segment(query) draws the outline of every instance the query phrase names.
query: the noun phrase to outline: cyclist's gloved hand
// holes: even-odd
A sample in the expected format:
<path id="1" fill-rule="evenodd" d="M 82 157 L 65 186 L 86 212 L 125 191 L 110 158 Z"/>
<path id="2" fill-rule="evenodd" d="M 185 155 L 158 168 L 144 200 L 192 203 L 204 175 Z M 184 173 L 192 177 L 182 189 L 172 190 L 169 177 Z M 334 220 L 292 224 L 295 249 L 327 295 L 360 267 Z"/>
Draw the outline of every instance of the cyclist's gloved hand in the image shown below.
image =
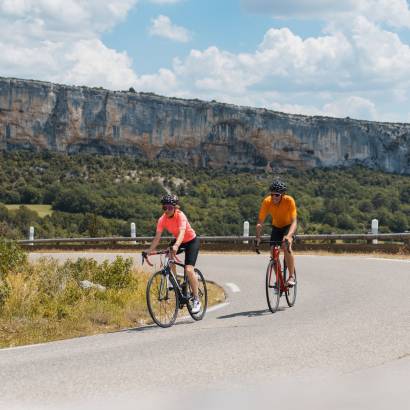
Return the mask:
<path id="1" fill-rule="evenodd" d="M 284 239 L 286 239 L 291 245 L 293 242 L 293 236 L 291 235 L 289 236 L 285 236 Z"/>
<path id="2" fill-rule="evenodd" d="M 289 251 L 291 252 L 292 250 L 293 237 L 291 235 L 290 237 L 286 236 L 283 239 L 283 241 L 286 245 Z"/>

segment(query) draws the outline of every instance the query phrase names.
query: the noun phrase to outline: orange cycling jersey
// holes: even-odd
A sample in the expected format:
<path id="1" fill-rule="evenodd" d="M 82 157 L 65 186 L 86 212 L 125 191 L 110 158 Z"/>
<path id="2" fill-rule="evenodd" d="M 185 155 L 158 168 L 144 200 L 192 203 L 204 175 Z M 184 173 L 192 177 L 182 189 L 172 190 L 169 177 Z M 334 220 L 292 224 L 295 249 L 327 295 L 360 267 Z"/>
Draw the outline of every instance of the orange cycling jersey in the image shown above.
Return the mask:
<path id="1" fill-rule="evenodd" d="M 296 205 L 294 199 L 290 196 L 284 194 L 278 204 L 274 204 L 270 195 L 269 194 L 262 202 L 259 213 L 258 218 L 262 223 L 265 221 L 267 215 L 270 214 L 272 219 L 272 225 L 278 228 L 282 228 L 286 226 L 291 224 L 294 219 L 296 219 L 297 215 Z"/>

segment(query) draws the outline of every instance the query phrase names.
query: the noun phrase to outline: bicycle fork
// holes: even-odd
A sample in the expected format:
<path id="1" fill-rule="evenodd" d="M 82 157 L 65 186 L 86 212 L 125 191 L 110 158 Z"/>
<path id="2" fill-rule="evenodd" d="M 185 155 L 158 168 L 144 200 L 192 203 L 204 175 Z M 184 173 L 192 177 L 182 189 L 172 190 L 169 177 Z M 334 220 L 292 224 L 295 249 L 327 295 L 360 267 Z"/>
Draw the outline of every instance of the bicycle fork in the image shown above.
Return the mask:
<path id="1" fill-rule="evenodd" d="M 162 301 L 170 299 L 169 298 L 169 292 L 173 287 L 169 277 L 169 272 L 164 272 L 161 279 L 159 286 L 158 299 L 158 301 Z"/>

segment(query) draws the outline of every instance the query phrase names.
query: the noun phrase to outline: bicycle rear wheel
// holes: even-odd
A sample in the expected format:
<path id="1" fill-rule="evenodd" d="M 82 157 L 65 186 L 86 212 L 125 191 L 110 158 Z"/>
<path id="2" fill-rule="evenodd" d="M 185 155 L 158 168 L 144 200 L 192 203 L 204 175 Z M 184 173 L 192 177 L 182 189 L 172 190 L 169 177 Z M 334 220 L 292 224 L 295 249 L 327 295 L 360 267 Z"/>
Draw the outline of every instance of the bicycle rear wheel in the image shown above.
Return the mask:
<path id="1" fill-rule="evenodd" d="M 208 299 L 206 282 L 203 275 L 199 270 L 195 268 L 194 270 L 198 281 L 198 294 L 201 305 L 201 310 L 197 313 L 192 313 L 192 304 L 190 300 L 187 305 L 189 313 L 193 319 L 198 321 L 202 319 L 205 315 L 207 308 Z M 190 292 L 192 296 L 192 290 L 190 286 L 189 287 Z"/>
<path id="2" fill-rule="evenodd" d="M 280 294 L 280 284 L 277 284 L 276 266 L 274 262 L 270 261 L 267 268 L 266 275 L 266 280 L 265 284 L 266 290 L 266 296 L 269 309 L 272 313 L 276 312 L 279 306 Z"/>
<path id="3" fill-rule="evenodd" d="M 287 289 L 285 293 L 286 300 L 289 307 L 291 307 L 295 304 L 297 292 L 297 282 L 296 269 L 294 272 L 295 285 L 291 286 L 292 287 L 287 286 Z M 288 277 L 288 270 L 286 264 L 284 264 L 284 280 L 286 284 Z"/>
<path id="4" fill-rule="evenodd" d="M 161 327 L 169 327 L 174 324 L 178 314 L 179 300 L 178 292 L 176 291 L 177 285 L 172 275 L 165 275 L 163 271 L 158 271 L 152 275 L 147 284 L 146 295 L 148 310 L 154 322 Z"/>

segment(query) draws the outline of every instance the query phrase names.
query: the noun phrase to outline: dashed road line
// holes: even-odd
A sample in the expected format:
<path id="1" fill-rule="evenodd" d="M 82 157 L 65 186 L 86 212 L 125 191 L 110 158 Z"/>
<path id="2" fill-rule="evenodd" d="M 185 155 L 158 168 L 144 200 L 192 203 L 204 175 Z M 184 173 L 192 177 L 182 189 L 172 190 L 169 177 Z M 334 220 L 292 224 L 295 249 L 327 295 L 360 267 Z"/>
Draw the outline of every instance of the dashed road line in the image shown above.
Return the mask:
<path id="1" fill-rule="evenodd" d="M 234 283 L 229 282 L 225 284 L 227 285 L 225 286 L 228 286 L 230 290 L 234 293 L 236 293 L 240 292 L 240 290 L 239 286 Z"/>

